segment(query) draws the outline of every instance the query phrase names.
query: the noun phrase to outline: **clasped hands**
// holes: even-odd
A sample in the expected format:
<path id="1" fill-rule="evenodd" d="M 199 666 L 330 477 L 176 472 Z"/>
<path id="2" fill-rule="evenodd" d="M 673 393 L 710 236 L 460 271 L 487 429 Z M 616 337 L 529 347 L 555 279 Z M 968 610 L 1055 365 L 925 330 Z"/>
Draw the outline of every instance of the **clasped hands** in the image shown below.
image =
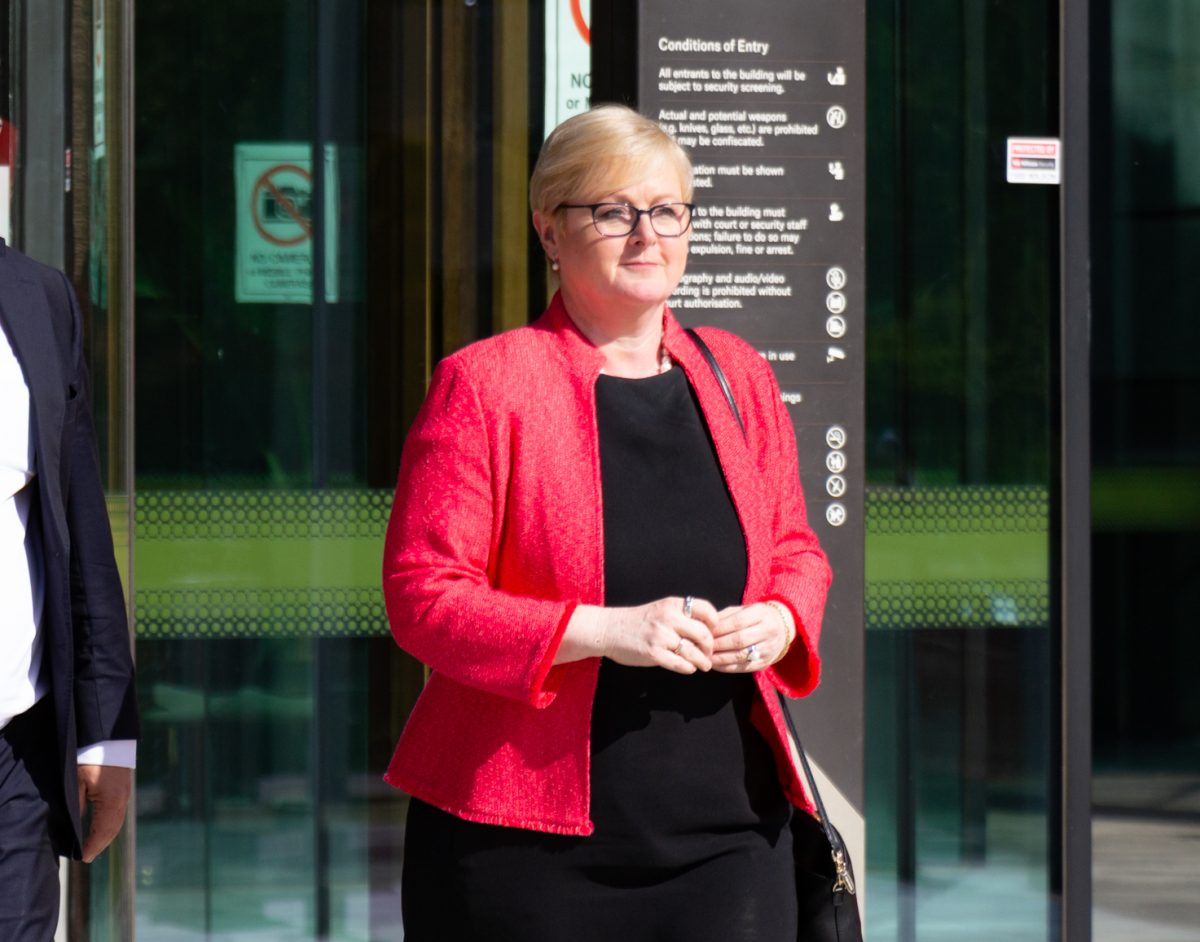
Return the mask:
<path id="1" fill-rule="evenodd" d="M 785 653 L 794 635 L 778 603 L 757 603 L 718 610 L 707 600 L 669 597 L 642 606 L 615 608 L 580 606 L 567 629 L 556 663 L 600 655 L 627 666 L 661 667 L 683 674 L 712 670 L 727 673 L 749 673 L 771 666 Z"/>

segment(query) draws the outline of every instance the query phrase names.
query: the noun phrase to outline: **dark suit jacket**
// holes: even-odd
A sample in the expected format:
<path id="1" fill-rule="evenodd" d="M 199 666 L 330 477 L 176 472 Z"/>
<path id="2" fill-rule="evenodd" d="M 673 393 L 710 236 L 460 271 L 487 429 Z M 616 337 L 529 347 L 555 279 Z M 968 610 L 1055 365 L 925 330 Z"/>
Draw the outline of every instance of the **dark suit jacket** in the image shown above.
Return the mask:
<path id="1" fill-rule="evenodd" d="M 82 322 L 74 293 L 65 275 L 9 248 L 0 239 L 0 319 L 22 367 L 29 390 L 36 457 L 36 492 L 31 503 L 30 532 L 35 553 L 41 557 L 44 591 L 42 620 L 44 675 L 48 677 L 57 730 L 54 748 L 61 761 L 63 798 L 74 832 L 56 835 L 59 853 L 78 857 L 81 843 L 76 760 L 76 748 L 105 740 L 137 738 L 138 726 L 129 632 L 100 475 L 82 343 Z"/>

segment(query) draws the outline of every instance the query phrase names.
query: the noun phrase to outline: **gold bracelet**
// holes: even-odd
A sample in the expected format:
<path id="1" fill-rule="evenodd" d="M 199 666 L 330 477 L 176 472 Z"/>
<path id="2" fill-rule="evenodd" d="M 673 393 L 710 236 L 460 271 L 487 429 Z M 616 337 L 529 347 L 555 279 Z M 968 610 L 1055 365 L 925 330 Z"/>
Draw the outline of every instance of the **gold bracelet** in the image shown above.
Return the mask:
<path id="1" fill-rule="evenodd" d="M 773 608 L 778 612 L 785 627 L 786 640 L 781 652 L 769 666 L 776 664 L 785 657 L 796 637 L 797 631 L 794 619 L 789 609 L 782 602 L 772 599 L 764 603 Z"/>

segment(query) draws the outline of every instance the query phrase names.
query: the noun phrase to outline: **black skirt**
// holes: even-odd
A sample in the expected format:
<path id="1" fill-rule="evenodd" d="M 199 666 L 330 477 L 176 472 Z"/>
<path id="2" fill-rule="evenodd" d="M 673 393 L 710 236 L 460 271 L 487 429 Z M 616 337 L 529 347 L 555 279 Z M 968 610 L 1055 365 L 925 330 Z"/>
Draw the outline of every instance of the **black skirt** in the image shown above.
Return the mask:
<path id="1" fill-rule="evenodd" d="M 592 718 L 591 813 L 596 832 L 585 838 L 467 822 L 413 799 L 406 831 L 403 903 L 406 940 L 485 939 L 491 942 L 719 940 L 723 942 L 793 942 L 796 932 L 795 899 L 787 805 L 770 747 L 749 721 L 759 696 L 751 676 L 716 673 L 682 675 L 658 668 L 630 668 L 605 660 L 601 665 Z M 747 571 L 744 538 L 698 403 L 681 369 L 637 381 L 601 376 L 597 388 L 605 541 L 605 602 L 609 606 L 638 605 L 667 596 L 695 595 L 722 607 L 740 603 Z"/>

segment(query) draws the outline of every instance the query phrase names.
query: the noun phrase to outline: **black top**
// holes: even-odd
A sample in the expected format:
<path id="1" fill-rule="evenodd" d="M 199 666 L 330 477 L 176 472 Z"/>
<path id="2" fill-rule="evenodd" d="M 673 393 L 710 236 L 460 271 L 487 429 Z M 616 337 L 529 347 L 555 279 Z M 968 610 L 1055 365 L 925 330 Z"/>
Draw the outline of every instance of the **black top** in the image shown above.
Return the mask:
<path id="1" fill-rule="evenodd" d="M 592 718 L 591 808 L 597 838 L 618 841 L 635 835 L 644 844 L 650 834 L 647 863 L 669 866 L 697 859 L 716 833 L 750 830 L 775 831 L 789 813 L 769 746 L 748 719 L 758 693 L 752 675 L 712 672 L 684 675 L 660 668 L 626 667 L 607 660 L 602 661 Z M 605 606 L 635 606 L 665 597 L 690 595 L 709 600 L 719 609 L 742 602 L 747 568 L 744 536 L 697 400 L 682 369 L 674 368 L 659 376 L 635 380 L 601 376 L 597 388 L 605 550 Z"/>

